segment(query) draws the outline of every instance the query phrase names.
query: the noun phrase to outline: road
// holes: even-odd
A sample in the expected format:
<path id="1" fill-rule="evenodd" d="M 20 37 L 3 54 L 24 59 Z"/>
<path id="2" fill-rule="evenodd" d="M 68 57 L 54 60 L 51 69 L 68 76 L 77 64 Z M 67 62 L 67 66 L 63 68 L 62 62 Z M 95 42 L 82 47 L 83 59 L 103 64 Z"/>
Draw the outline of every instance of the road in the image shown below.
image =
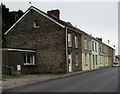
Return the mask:
<path id="1" fill-rule="evenodd" d="M 116 67 L 111 67 L 113 68 L 108 68 L 100 70 L 88 72 L 67 77 L 59 79 L 47 81 L 48 82 L 44 82 L 32 85 L 26 86 L 19 88 L 18 88 L 11 90 L 7 91 L 10 92 L 118 92 L 118 68 Z"/>

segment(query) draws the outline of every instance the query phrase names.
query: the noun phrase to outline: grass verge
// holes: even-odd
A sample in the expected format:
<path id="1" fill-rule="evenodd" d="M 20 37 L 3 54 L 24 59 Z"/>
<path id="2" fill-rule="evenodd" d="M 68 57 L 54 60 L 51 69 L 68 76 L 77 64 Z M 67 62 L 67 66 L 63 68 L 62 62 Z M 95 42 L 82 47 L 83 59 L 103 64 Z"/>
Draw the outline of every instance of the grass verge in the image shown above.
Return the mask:
<path id="1" fill-rule="evenodd" d="M 14 79 L 23 78 L 25 76 L 23 75 L 17 75 L 13 76 L 5 76 L 1 78 L 3 79 Z"/>

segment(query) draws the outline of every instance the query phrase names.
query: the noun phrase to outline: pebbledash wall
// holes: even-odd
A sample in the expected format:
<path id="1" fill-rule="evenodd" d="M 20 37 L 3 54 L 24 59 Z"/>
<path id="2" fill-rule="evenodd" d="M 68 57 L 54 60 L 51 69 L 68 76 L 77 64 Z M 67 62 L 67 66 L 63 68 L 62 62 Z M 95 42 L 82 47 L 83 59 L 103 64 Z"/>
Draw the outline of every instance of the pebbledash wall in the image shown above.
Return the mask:
<path id="1" fill-rule="evenodd" d="M 4 48 L 3 53 L 3 65 L 5 66 L 14 67 L 13 71 L 17 71 L 16 67 L 18 66 L 16 65 L 21 65 L 21 73 L 25 74 L 28 73 L 39 73 L 43 72 L 56 73 L 64 73 L 80 71 L 84 70 L 88 70 L 96 68 L 99 68 L 100 66 L 104 67 L 105 66 L 100 63 L 103 63 L 103 60 L 99 60 L 101 56 L 103 59 L 104 54 L 100 54 L 99 52 L 101 45 L 99 47 L 99 44 L 96 39 L 94 40 L 91 36 L 84 32 L 73 26 L 69 23 L 61 21 L 59 18 L 59 11 L 55 11 L 55 13 L 53 13 L 55 17 L 55 18 L 39 10 L 32 6 L 25 12 L 25 14 L 18 21 L 18 22 L 9 29 L 5 34 L 6 48 Z M 111 66 L 111 65 L 113 61 L 114 54 L 113 53 L 114 49 L 108 46 L 107 47 L 106 59 L 107 63 L 106 66 Z M 34 64 L 28 64 L 29 62 L 26 63 L 25 65 L 25 61 L 28 57 L 29 59 L 31 58 L 26 56 L 31 54 L 34 55 Z M 92 41 L 96 42 L 97 44 L 96 46 L 97 52 L 92 51 L 92 49 L 95 44 L 92 45 Z M 2 73 L 6 73 L 4 69 Z M 35 29 L 34 25 L 38 26 Z M 35 49 L 35 52 L 30 53 Z M 101 41 L 100 44 L 104 45 Z M 52 11 L 48 13 L 52 14 Z M 56 12 L 58 13 L 56 17 L 56 13 Z M 11 51 L 8 49 L 12 49 Z M 7 57 L 7 61 L 5 60 Z"/>

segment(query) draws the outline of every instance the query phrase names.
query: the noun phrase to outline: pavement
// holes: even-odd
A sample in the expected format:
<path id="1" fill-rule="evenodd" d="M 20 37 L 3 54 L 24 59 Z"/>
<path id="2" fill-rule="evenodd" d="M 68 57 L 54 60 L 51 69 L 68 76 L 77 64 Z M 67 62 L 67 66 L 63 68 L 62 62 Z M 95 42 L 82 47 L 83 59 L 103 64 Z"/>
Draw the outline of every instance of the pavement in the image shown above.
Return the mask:
<path id="1" fill-rule="evenodd" d="M 80 79 L 84 81 L 80 82 L 80 84 L 81 82 L 83 86 L 84 83 L 82 82 L 87 82 L 87 80 L 85 77 L 86 81 L 83 80 L 83 78 L 79 78 L 83 75 L 84 75 L 85 72 L 89 72 L 91 75 L 94 74 L 96 74 L 96 76 L 95 75 L 92 76 L 94 77 L 98 76 L 97 78 L 98 80 L 97 81 L 101 79 L 98 79 L 100 77 L 99 74 L 98 74 L 101 69 L 95 69 L 95 70 L 89 71 L 84 71 L 76 72 L 68 74 L 67 74 L 60 76 L 54 76 L 48 75 L 44 76 L 36 75 L 27 75 L 23 78 L 15 79 L 10 79 L 6 81 L 3 81 L 2 84 L 2 88 L 3 92 L 5 91 L 9 91 L 13 90 L 14 92 L 14 89 L 18 89 L 18 92 L 20 87 L 21 89 L 24 85 L 24 90 L 23 89 L 19 91 L 23 91 L 24 92 L 25 89 L 26 91 L 27 92 L 28 92 L 32 90 L 33 92 L 36 91 L 40 92 L 40 91 L 44 92 L 45 91 L 55 91 L 53 90 L 61 91 L 61 92 L 74 90 L 73 90 L 77 85 L 78 82 L 77 81 L 78 80 Z M 74 85 L 71 86 L 71 84 L 70 85 L 72 88 L 70 88 L 70 90 L 69 89 L 69 88 L 65 90 L 63 88 L 63 90 L 59 88 L 60 89 L 56 88 L 59 87 L 61 83 L 63 84 L 61 85 L 62 87 L 65 86 L 67 87 L 66 84 L 62 83 L 65 82 L 69 82 L 70 81 L 70 83 L 72 82 L 75 82 L 72 80 L 72 81 L 69 79 L 71 79 L 75 78 L 74 80 L 76 81 L 75 84 L 76 84 L 74 87 Z M 109 74 L 111 75 L 109 76 L 113 75 L 116 70 L 116 68 L 102 68 L 103 72 L 103 75 L 102 72 L 100 72 L 102 76 L 108 75 L 105 73 L 108 73 L 103 71 L 107 71 L 114 70 L 110 72 L 113 72 Z M 60 78 L 66 79 L 67 80 L 63 80 L 59 82 Z M 37 86 L 36 88 L 36 83 L 37 85 L 40 84 L 39 89 Z M 33 88 L 35 87 L 33 87 L 35 84 L 36 89 L 34 91 Z M 55 83 L 56 83 L 52 88 L 51 86 Z M 114 75 L 112 80 L 116 78 L 115 77 Z M 98 70 L 99 71 L 94 72 L 92 72 L 96 70 Z M 105 82 L 106 78 L 105 76 L 105 78 L 103 77 Z M 91 79 L 93 80 L 91 81 L 95 80 L 97 79 L 95 79 L 90 78 Z M 103 85 L 102 88 L 105 88 Z M 87 77 L 87 75 L 90 76 L 88 75 L 90 74 L 86 74 Z M 79 91 L 80 90 L 76 90 L 75 91 Z M 83 91 L 86 89 L 81 90 Z M 66 83 L 68 84 L 69 86 L 69 83 Z M 50 90 L 48 90 L 49 87 Z M 53 81 L 58 81 L 56 82 Z M 27 88 L 26 90 L 25 87 Z M 95 73 L 97 72 L 97 74 Z M 73 78 L 71 78 L 72 76 Z M 88 80 L 89 78 L 88 76 Z M 89 83 L 91 83 L 90 81 Z M 28 88 L 29 86 L 29 90 Z M 45 89 L 46 87 L 47 89 Z M 113 91 L 115 91 L 114 89 Z M 47 84 L 44 84 L 45 83 Z M 79 84 L 78 85 L 79 87 Z M 57 89 L 54 89 L 55 88 Z M 36 90 L 37 89 L 39 90 Z M 98 90 L 99 92 L 99 89 Z"/>

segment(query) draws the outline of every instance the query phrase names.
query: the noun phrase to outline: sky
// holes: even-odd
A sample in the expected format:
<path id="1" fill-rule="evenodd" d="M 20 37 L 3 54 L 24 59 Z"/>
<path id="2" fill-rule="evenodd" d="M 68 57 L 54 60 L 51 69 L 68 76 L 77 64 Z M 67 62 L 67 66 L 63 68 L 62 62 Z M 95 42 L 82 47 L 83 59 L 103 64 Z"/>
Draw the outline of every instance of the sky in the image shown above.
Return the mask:
<path id="1" fill-rule="evenodd" d="M 59 9 L 60 11 L 60 19 L 65 21 L 69 22 L 78 28 L 89 34 L 90 34 L 94 37 L 98 37 L 102 38 L 104 43 L 112 47 L 116 50 L 116 54 L 118 54 L 118 4 L 117 0 L 89 0 L 89 3 L 88 0 L 84 0 L 84 3 L 83 0 L 74 0 L 74 3 L 73 0 L 66 0 L 66 2 L 64 2 L 64 0 L 59 1 L 59 0 L 57 2 L 54 0 L 49 0 L 49 3 L 48 0 L 44 0 L 44 3 L 42 0 L 42 2 L 38 0 L 21 0 L 17 2 L 14 2 L 14 0 L 9 0 L 9 3 L 8 0 L 3 0 L 5 1 L 2 1 L 10 10 L 11 11 L 20 9 L 25 12 L 29 7 L 30 7 L 29 2 L 31 2 L 31 5 L 34 6 L 43 11 L 46 12 L 49 10 L 55 9 Z M 109 43 L 108 44 L 108 39 L 111 42 Z M 112 46 L 115 45 L 115 47 Z"/>

